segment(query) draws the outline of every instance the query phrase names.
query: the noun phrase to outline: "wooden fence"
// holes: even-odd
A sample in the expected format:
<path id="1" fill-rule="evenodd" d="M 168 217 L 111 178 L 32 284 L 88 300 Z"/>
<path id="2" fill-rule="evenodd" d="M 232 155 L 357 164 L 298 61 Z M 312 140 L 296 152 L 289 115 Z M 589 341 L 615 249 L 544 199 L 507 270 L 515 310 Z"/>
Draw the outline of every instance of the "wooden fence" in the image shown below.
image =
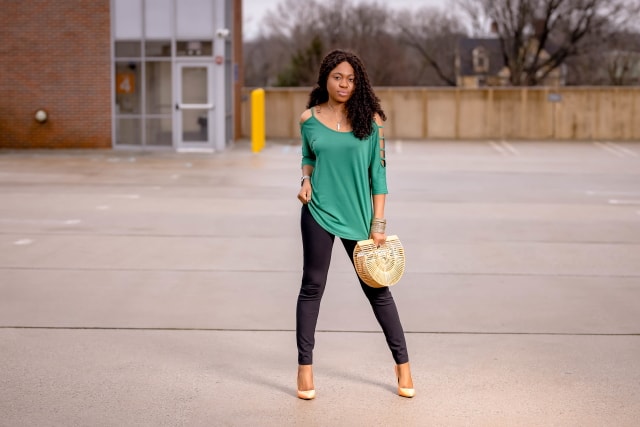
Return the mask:
<path id="1" fill-rule="evenodd" d="M 377 87 L 376 92 L 388 117 L 385 129 L 389 138 L 412 140 L 454 140 L 459 139 L 478 140 L 640 140 L 640 87 L 572 87 L 550 88 L 483 88 L 479 89 L 400 87 Z M 306 105 L 309 88 L 267 88 L 266 93 L 266 139 L 297 139 L 299 135 L 299 117 Z M 243 98 L 242 137 L 249 138 L 251 131 L 250 88 L 245 88 Z"/>

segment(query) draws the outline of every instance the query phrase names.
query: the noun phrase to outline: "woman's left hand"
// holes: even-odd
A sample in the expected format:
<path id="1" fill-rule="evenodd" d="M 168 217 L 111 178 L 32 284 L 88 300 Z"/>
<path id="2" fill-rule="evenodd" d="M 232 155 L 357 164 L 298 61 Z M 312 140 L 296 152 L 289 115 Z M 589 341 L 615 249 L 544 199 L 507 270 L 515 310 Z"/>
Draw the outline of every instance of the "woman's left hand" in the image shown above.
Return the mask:
<path id="1" fill-rule="evenodd" d="M 378 247 L 382 245 L 386 242 L 386 234 L 384 233 L 377 233 L 373 232 L 370 234 L 370 238 L 374 241 L 374 244 Z"/>

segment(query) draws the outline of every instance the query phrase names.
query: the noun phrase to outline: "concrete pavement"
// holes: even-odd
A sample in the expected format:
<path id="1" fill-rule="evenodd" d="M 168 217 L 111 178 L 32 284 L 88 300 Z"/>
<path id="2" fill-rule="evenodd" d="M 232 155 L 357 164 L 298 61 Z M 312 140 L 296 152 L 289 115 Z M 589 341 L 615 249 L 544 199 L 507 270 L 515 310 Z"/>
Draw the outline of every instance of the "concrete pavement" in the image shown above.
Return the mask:
<path id="1" fill-rule="evenodd" d="M 388 144 L 388 232 L 401 236 L 407 255 L 407 274 L 393 290 L 407 334 L 417 397 L 408 400 L 395 396 L 393 362 L 340 243 L 335 245 L 333 262 L 319 320 L 314 370 L 318 398 L 309 402 L 295 398 L 296 355 L 294 313 L 301 266 L 298 214 L 299 152 L 295 144 L 270 142 L 262 153 L 252 155 L 246 142 L 217 155 L 110 151 L 0 151 L 0 426 L 577 426 L 636 426 L 640 417 L 640 143 L 543 142 L 394 142 Z"/>

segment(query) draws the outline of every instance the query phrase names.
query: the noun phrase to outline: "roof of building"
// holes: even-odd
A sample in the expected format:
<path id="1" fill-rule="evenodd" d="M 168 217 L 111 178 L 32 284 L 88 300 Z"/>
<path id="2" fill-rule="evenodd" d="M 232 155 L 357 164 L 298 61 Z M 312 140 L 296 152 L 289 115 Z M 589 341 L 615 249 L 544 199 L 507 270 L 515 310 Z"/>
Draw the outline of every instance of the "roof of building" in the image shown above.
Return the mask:
<path id="1" fill-rule="evenodd" d="M 478 47 L 482 47 L 486 49 L 489 61 L 489 68 L 488 75 L 497 75 L 505 66 L 500 40 L 496 38 L 460 38 L 458 46 L 458 50 L 460 65 L 460 74 L 464 76 L 477 75 L 474 69 L 473 62 L 473 50 Z"/>

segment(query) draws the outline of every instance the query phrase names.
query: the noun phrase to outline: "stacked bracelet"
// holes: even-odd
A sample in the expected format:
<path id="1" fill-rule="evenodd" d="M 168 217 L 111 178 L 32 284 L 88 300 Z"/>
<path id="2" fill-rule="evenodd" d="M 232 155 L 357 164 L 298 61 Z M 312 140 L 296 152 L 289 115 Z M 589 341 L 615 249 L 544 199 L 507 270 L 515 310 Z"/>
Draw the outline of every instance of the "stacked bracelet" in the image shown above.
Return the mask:
<path id="1" fill-rule="evenodd" d="M 386 219 L 374 218 L 371 221 L 371 232 L 374 233 L 385 233 L 386 227 Z"/>

